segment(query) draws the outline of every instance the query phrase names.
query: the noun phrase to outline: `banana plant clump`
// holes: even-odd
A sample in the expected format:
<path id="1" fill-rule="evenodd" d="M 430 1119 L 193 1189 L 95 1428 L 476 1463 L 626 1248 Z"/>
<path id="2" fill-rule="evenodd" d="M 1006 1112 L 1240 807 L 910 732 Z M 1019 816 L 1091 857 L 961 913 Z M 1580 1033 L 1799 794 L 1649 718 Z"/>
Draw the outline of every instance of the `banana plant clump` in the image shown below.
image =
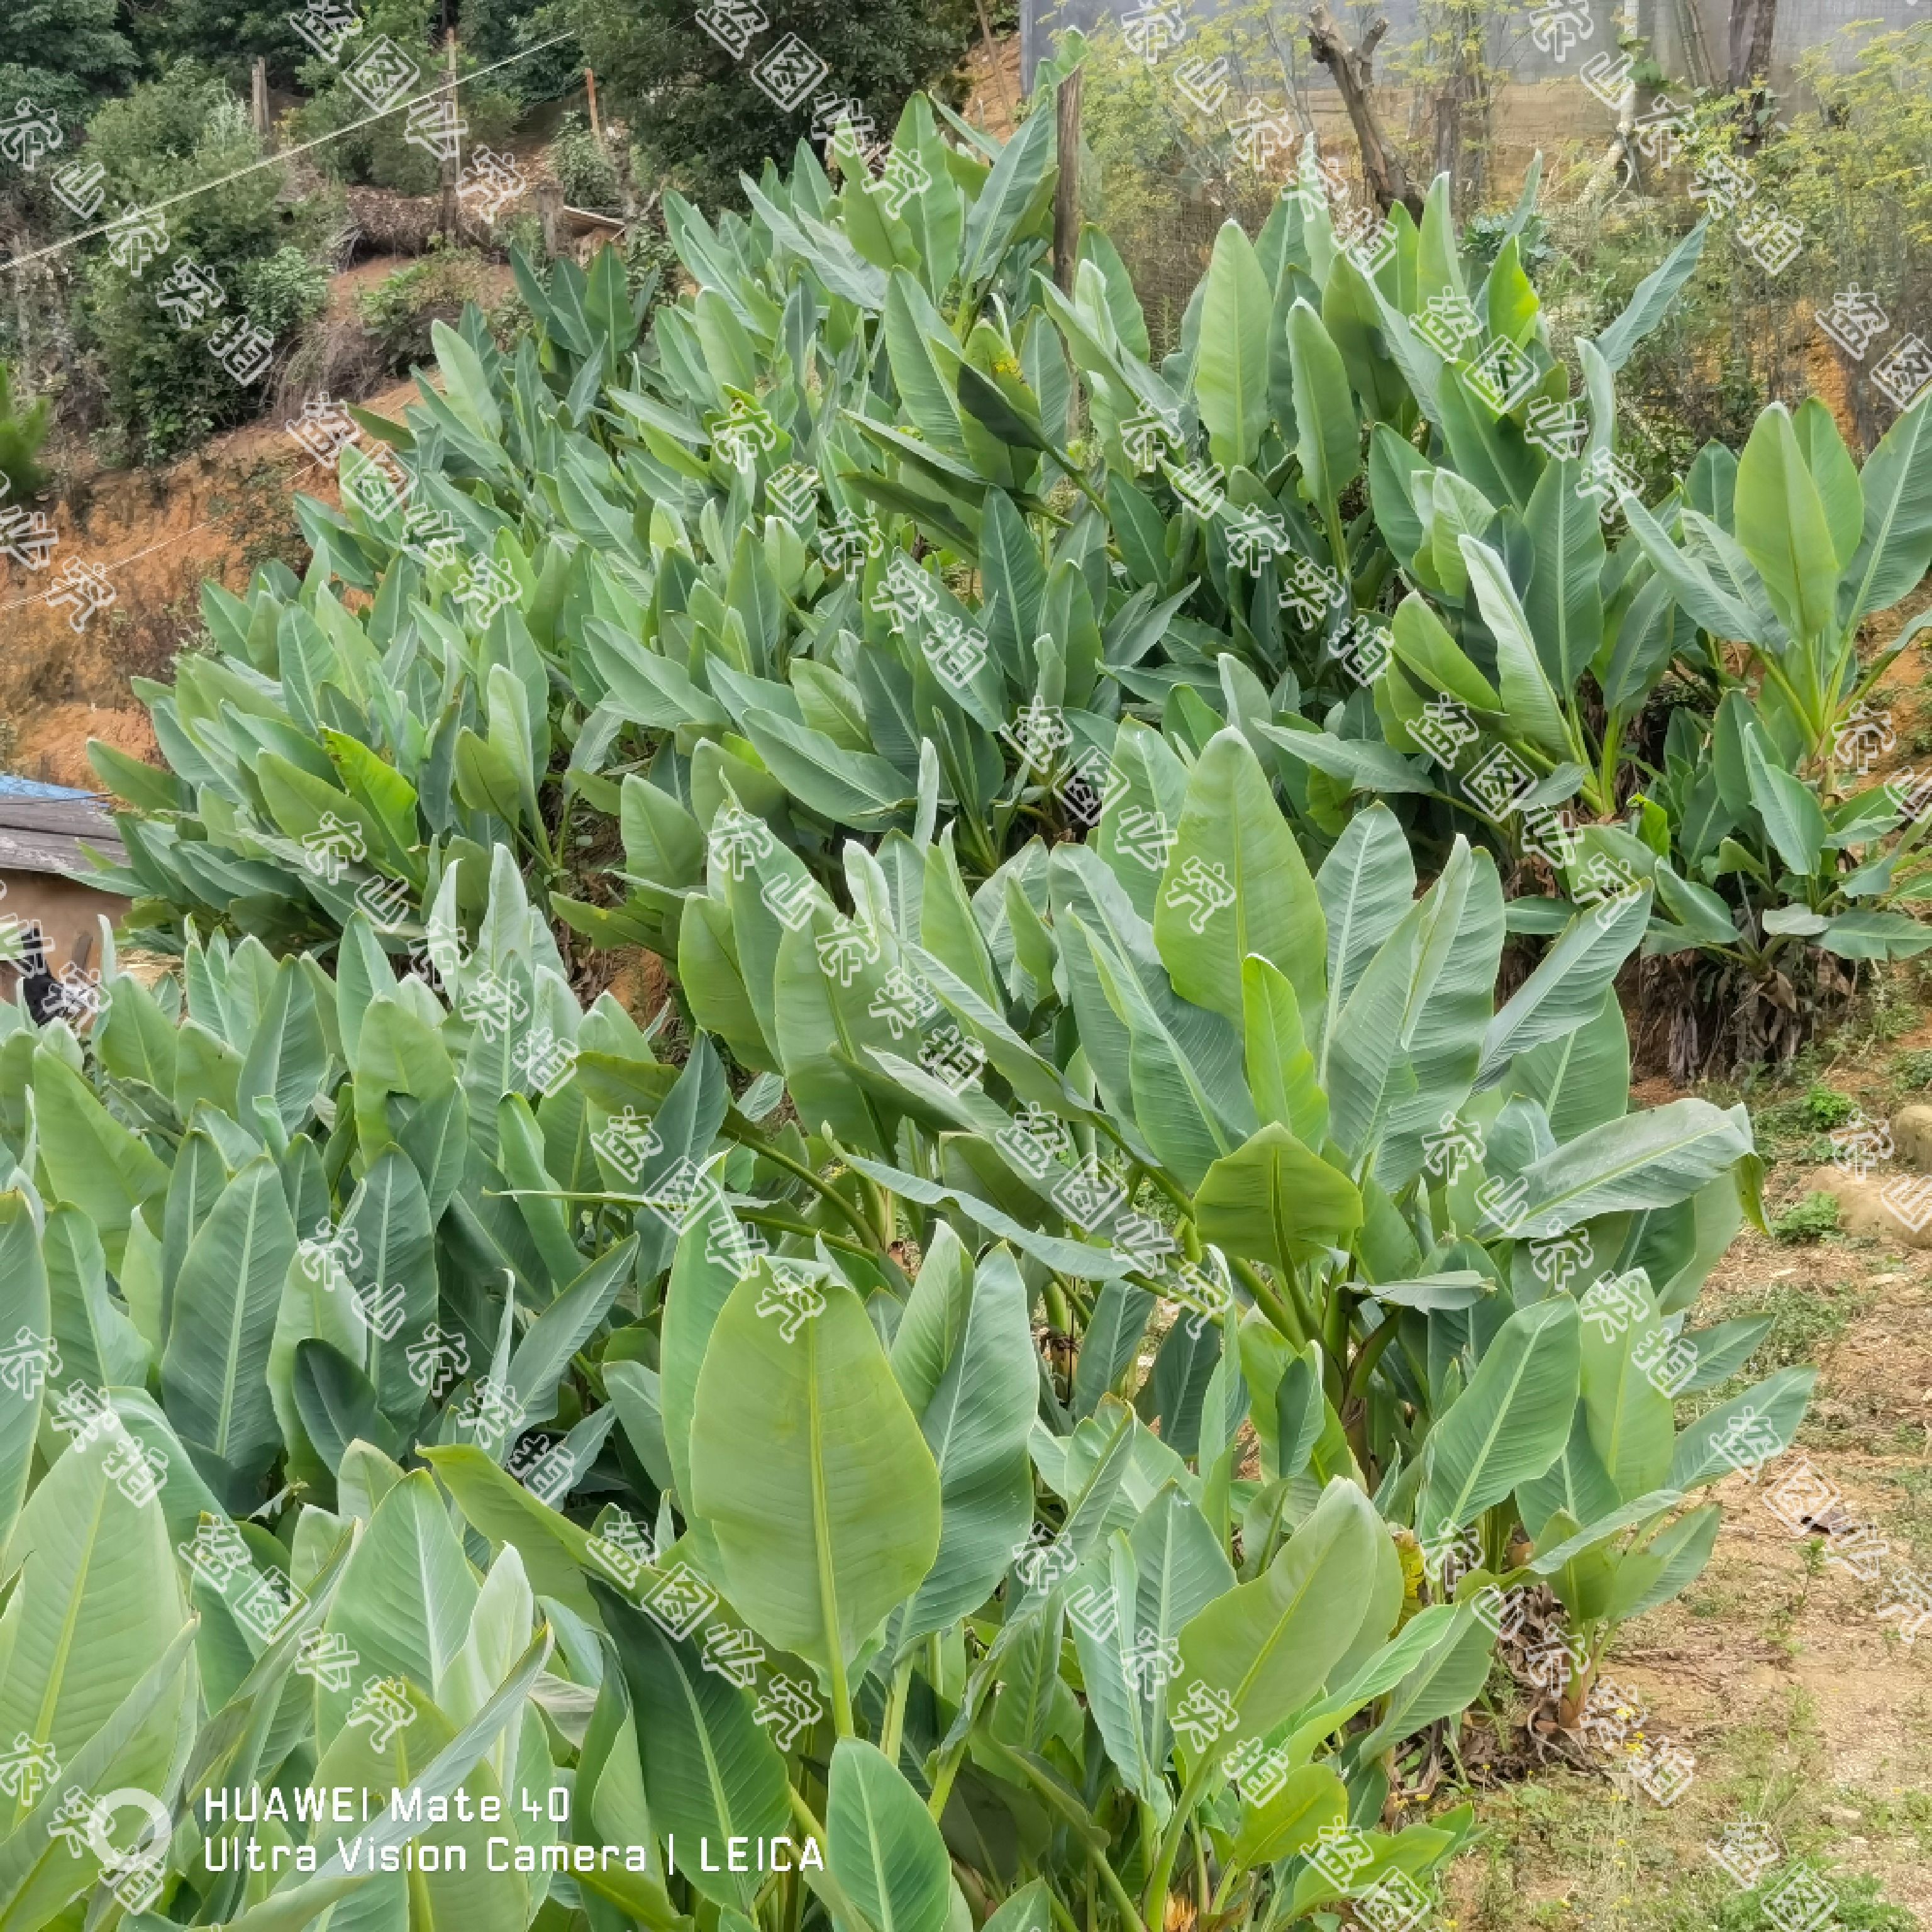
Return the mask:
<path id="1" fill-rule="evenodd" d="M 1486 262 L 1458 246 L 1442 179 L 1418 223 L 1399 207 L 1372 246 L 1331 206 L 1312 155 L 1255 239 L 1225 227 L 1173 352 L 1159 360 L 1117 250 L 1090 228 L 1067 294 L 1046 272 L 1056 163 L 1052 114 L 1036 111 L 1004 146 L 915 98 L 878 181 L 848 137 L 742 184 L 748 212 L 712 221 L 672 194 L 666 219 L 691 288 L 652 311 L 614 254 L 518 280 L 534 326 L 506 353 L 475 313 L 436 334 L 441 374 L 395 423 L 358 412 L 338 509 L 301 501 L 313 565 L 205 599 L 213 652 L 184 660 L 172 688 L 144 686 L 169 773 L 97 747 L 103 778 L 122 794 L 136 921 L 178 945 L 183 917 L 284 946 L 329 943 L 358 902 L 402 952 L 457 859 L 477 890 L 500 844 L 584 943 L 680 956 L 706 832 L 728 794 L 834 887 L 844 844 L 944 818 L 975 886 L 1033 840 L 1081 839 L 1138 760 L 1124 731 L 1145 726 L 1184 768 L 1228 725 L 1248 735 L 1302 844 L 1318 856 L 1378 796 L 1433 866 L 1465 836 L 1498 857 L 1517 934 L 1548 935 L 1579 905 L 1651 889 L 1643 955 L 1687 967 L 1671 1052 L 1679 1071 L 1795 1048 L 1822 988 L 1924 947 L 1922 802 L 1906 784 L 1856 789 L 1839 760 L 1869 732 L 1876 683 L 1918 626 L 1862 662 L 1860 627 L 1904 597 L 1932 561 L 1932 404 L 1906 412 L 1859 473 L 1822 404 L 1766 411 L 1740 458 L 1714 445 L 1648 507 L 1617 446 L 1616 374 L 1695 268 L 1705 232 L 1695 228 L 1597 340 L 1578 342 L 1576 396 L 1521 258 L 1534 176 Z"/>
<path id="2" fill-rule="evenodd" d="M 1395 820 L 1366 811 L 1312 877 L 1252 748 L 1231 729 L 1196 761 L 1158 891 L 1102 831 L 968 894 L 948 838 L 848 845 L 850 916 L 774 840 L 717 844 L 686 928 L 715 933 L 722 1048 L 762 1072 L 736 1090 L 708 1033 L 671 1062 L 608 996 L 580 1013 L 511 854 L 498 852 L 472 940 L 459 859 L 431 908 L 436 970 L 398 978 L 366 914 L 351 912 L 334 965 L 190 934 L 181 977 L 147 986 L 106 962 L 105 1011 L 84 1036 L 11 1009 L 0 1052 L 1 1238 L 16 1336 L 0 1395 L 0 1708 L 18 1737 L 0 1858 L 8 1915 L 26 1928 L 104 1910 L 268 1930 L 346 1914 L 426 1926 L 457 1912 L 514 1932 L 544 1912 L 603 1925 L 1062 1926 L 1076 1916 L 1159 1932 L 1174 1904 L 1285 1928 L 1350 1901 L 1414 1901 L 1469 1836 L 1467 1807 L 1420 1816 L 1404 1766 L 1474 1702 L 1524 1592 L 1551 1591 L 1568 1614 L 1561 1702 L 1574 1724 L 1616 1626 L 1682 1591 L 1708 1558 L 1720 1513 L 1695 1490 L 1790 1442 L 1811 1376 L 1790 1369 L 1676 1427 L 1672 1400 L 1730 1380 L 1766 1323 L 1688 1328 L 1682 1316 L 1755 1191 L 1744 1117 L 1693 1100 L 1629 1114 L 1622 1021 L 1608 984 L 1646 915 L 1583 916 L 1511 1000 L 1492 1010 L 1503 902 L 1492 862 L 1464 845 L 1420 896 Z M 915 1036 L 949 1035 L 963 1079 L 922 1067 Z M 1240 880 L 1238 898 L 1182 891 L 1208 868 Z M 1040 1330 L 1080 1336 L 1070 1371 Z"/>
<path id="3" fill-rule="evenodd" d="M 1577 1732 L 1616 1630 L 1695 1580 L 1720 1526 L 1706 1486 L 1790 1445 L 1813 1372 L 1734 1388 L 1768 1322 L 1691 1322 L 1702 1282 L 1759 1198 L 1748 1118 L 1696 1098 L 1634 1112 L 1619 973 L 1756 888 L 1797 892 L 1804 806 L 1820 815 L 1802 944 L 1910 944 L 1912 841 L 1877 806 L 1814 796 L 1820 734 L 1858 694 L 1857 623 L 1901 592 L 1924 510 L 1915 412 L 1854 484 L 1881 533 L 1853 542 L 1842 469 L 1814 488 L 1844 592 L 1815 625 L 1784 606 L 1764 478 L 1799 518 L 1829 448 L 1802 415 L 1604 539 L 1617 493 L 1613 374 L 1695 261 L 1694 233 L 1582 361 L 1582 415 L 1510 234 L 1486 270 L 1458 249 L 1443 183 L 1372 251 L 1344 244 L 1311 170 L 1255 238 L 1225 230 L 1175 352 L 1158 362 L 1117 253 L 1090 230 L 1069 293 L 1046 274 L 1056 165 L 1048 113 L 1000 145 L 915 99 L 878 183 L 846 137 L 744 184 L 746 215 L 666 207 L 689 288 L 653 312 L 614 254 L 518 280 L 533 326 L 506 352 L 471 313 L 400 423 L 360 414 L 338 506 L 301 503 L 311 566 L 204 599 L 213 646 L 146 688 L 166 772 L 96 750 L 125 813 L 130 925 L 180 958 L 155 986 L 108 967 L 104 1013 L 84 1030 L 11 1015 L 0 1044 L 0 1233 L 25 1310 L 0 1390 L 0 1733 L 25 1755 L 0 1838 L 0 1910 L 23 1928 L 113 1911 L 289 1932 L 330 1918 L 761 1932 L 1155 1932 L 1189 1916 L 1274 1931 L 1418 1908 L 1472 1826 L 1427 1796 L 1506 1636 L 1532 1611 L 1561 1624 L 1554 1720 Z M 562 944 L 659 955 L 675 997 L 646 1030 L 608 994 L 582 1010 Z M 1643 764 L 1648 693 L 1709 670 L 1709 741 Z M 1770 608 L 1751 690 L 1718 611 L 1752 611 Z M 1826 854 L 1888 840 L 1864 908 Z M 1534 960 L 1498 1004 L 1510 935 Z"/>

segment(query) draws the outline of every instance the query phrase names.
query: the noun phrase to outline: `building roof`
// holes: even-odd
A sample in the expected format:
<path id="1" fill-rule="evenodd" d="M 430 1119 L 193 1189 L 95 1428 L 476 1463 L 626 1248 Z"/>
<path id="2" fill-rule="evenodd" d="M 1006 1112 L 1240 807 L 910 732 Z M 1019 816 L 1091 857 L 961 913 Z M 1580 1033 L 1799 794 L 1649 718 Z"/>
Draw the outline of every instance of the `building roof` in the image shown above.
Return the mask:
<path id="1" fill-rule="evenodd" d="M 0 772 L 0 800 L 7 801 L 91 800 L 98 799 L 98 794 L 32 779 L 16 774 Z"/>
<path id="2" fill-rule="evenodd" d="M 83 842 L 113 864 L 124 861 L 124 848 L 105 806 L 105 796 L 0 772 L 0 870 L 64 874 L 92 869 L 82 846 Z"/>

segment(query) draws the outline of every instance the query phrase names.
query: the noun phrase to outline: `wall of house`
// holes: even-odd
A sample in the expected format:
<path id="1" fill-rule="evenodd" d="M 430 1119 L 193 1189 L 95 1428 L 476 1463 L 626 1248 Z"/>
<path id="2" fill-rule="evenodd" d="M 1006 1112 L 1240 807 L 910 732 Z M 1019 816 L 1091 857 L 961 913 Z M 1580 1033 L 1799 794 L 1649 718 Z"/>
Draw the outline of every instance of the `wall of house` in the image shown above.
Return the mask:
<path id="1" fill-rule="evenodd" d="M 10 920 L 15 932 L 38 921 L 44 934 L 49 962 L 56 974 L 74 956 L 76 944 L 84 935 L 90 943 L 86 964 L 98 968 L 101 950 L 98 920 L 105 916 L 112 925 L 118 922 L 128 908 L 127 899 L 84 886 L 57 874 L 0 869 L 0 923 Z M 11 967 L 0 967 L 0 996 L 13 998 L 19 975 Z"/>

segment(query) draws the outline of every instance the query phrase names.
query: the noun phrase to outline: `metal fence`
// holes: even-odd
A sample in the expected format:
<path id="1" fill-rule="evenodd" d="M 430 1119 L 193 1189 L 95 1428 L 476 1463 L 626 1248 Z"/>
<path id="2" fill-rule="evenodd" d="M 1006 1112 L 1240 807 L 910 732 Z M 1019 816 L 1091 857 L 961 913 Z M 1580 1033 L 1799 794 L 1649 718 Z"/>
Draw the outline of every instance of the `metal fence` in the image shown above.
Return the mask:
<path id="1" fill-rule="evenodd" d="M 1512 79 L 1521 82 L 1565 77 L 1577 70 L 1576 40 L 1613 47 L 1619 28 L 1643 40 L 1666 74 L 1696 86 L 1721 85 L 1725 77 L 1730 32 L 1730 0 L 1570 0 L 1567 11 L 1589 22 L 1588 34 L 1553 28 L 1539 40 L 1532 29 L 1511 37 L 1507 58 Z M 1903 28 L 1923 17 L 1925 0 L 1779 0 L 1771 74 L 1774 84 L 1789 84 L 1802 58 L 1822 49 L 1838 62 L 1847 60 L 1862 37 Z M 1174 0 L 1020 0 L 1022 71 L 1030 79 L 1039 62 L 1050 56 L 1057 33 L 1070 26 L 1090 32 L 1108 20 L 1127 22 L 1156 10 L 1174 9 Z M 1384 47 L 1390 55 L 1414 44 L 1425 32 L 1426 0 L 1385 0 L 1385 4 L 1351 5 L 1346 10 L 1358 30 L 1377 15 L 1388 20 Z M 1226 13 L 1231 0 L 1186 0 L 1179 12 L 1205 21 Z M 1272 7 L 1281 34 L 1299 34 L 1304 7 L 1296 4 Z M 1555 11 L 1547 5 L 1524 8 L 1522 25 L 1529 28 L 1534 14 Z"/>

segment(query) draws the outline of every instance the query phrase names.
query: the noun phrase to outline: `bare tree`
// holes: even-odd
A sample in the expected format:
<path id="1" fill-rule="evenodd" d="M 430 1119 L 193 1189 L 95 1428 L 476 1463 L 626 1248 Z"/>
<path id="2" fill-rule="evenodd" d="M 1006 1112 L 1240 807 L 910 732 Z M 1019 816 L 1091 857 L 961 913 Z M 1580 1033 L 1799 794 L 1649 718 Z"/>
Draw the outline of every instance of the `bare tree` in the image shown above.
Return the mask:
<path id="1" fill-rule="evenodd" d="M 1642 171 L 1640 152 L 1635 138 L 1636 88 L 1634 68 L 1628 73 L 1617 103 L 1614 136 L 1606 154 L 1592 170 L 1579 201 L 1584 208 L 1594 208 L 1606 200 L 1622 180 L 1640 186 Z M 1620 37 L 1634 40 L 1639 32 L 1638 0 L 1625 0 L 1617 16 Z"/>
<path id="2" fill-rule="evenodd" d="M 1351 51 L 1325 0 L 1317 0 L 1307 16 L 1310 50 L 1314 58 L 1330 70 L 1341 94 L 1360 150 L 1366 186 L 1385 214 L 1400 202 L 1418 220 L 1423 213 L 1424 197 L 1411 182 L 1400 154 L 1384 131 L 1373 104 L 1372 62 L 1374 50 L 1388 29 L 1387 18 L 1379 16 L 1370 23 L 1358 46 Z"/>
<path id="3" fill-rule="evenodd" d="M 1733 94 L 1763 85 L 1768 76 L 1777 16 L 1777 0 L 1732 0 L 1729 23 L 1728 86 Z"/>

